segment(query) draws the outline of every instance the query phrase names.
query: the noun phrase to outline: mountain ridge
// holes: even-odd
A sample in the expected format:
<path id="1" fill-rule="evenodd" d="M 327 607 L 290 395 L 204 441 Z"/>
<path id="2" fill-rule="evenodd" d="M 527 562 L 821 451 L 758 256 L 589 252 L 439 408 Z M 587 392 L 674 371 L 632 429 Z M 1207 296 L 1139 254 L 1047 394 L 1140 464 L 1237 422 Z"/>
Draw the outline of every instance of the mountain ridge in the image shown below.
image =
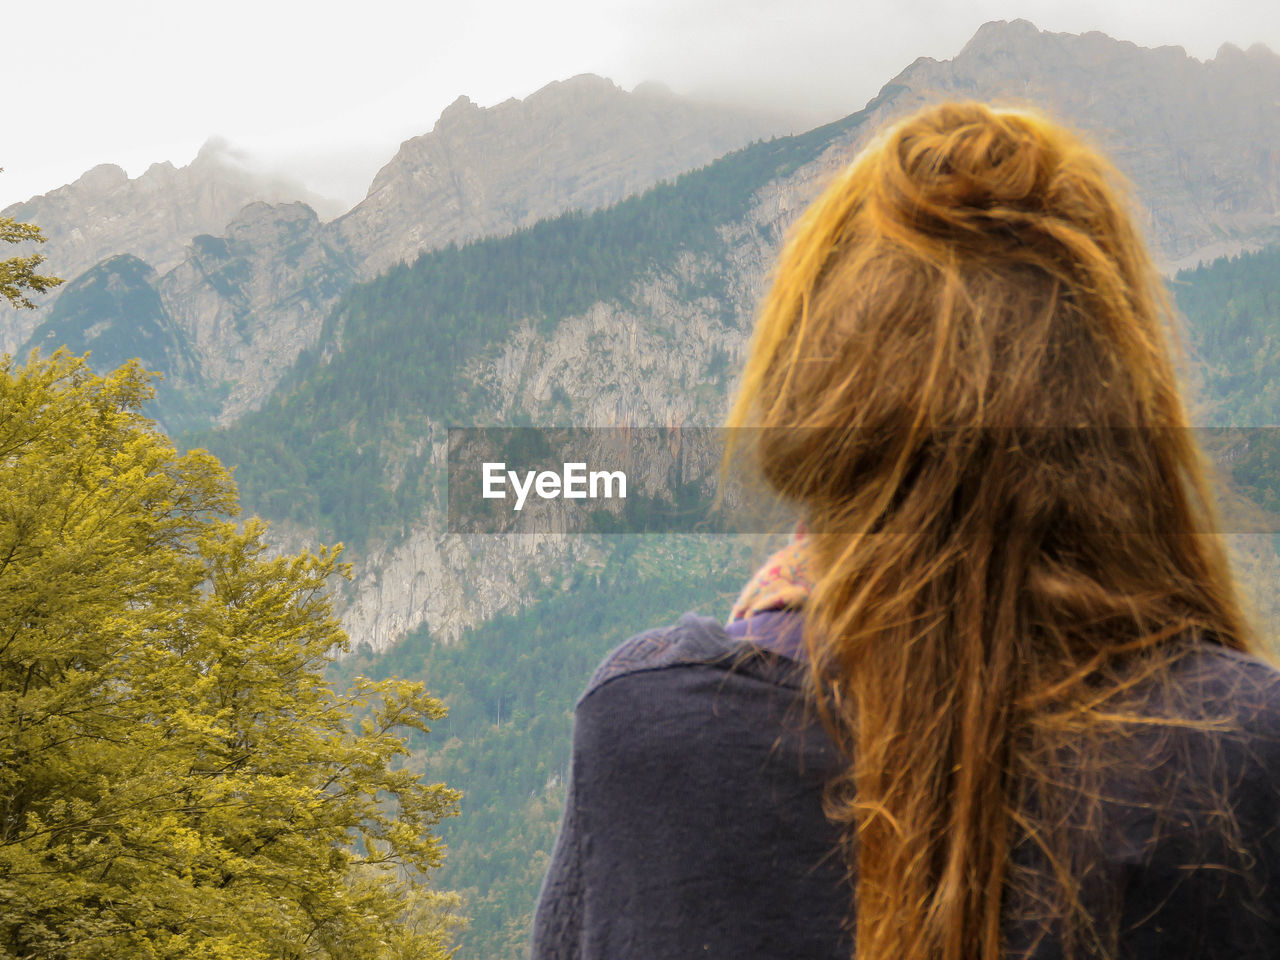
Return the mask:
<path id="1" fill-rule="evenodd" d="M 522 100 L 511 98 L 485 109 L 463 95 L 444 109 L 431 131 L 404 141 L 394 156 L 375 175 L 366 198 L 334 222 L 333 228 L 352 251 L 362 278 L 366 279 L 423 251 L 484 236 L 497 236 L 571 209 L 591 210 L 610 204 L 773 132 L 787 121 L 773 113 L 711 106 L 648 88 L 627 92 L 611 80 L 592 74 L 581 74 L 545 85 Z"/>
<path id="2" fill-rule="evenodd" d="M 169 161 L 154 163 L 134 179 L 116 164 L 98 164 L 73 182 L 5 208 L 0 214 L 39 226 L 47 240 L 39 252 L 47 258 L 43 268 L 69 282 L 102 261 L 124 253 L 138 258 L 162 274 L 183 262 L 185 245 L 194 235 L 220 232 L 245 204 L 256 200 L 281 201 L 307 200 L 323 209 L 333 205 L 292 180 L 249 172 L 234 161 L 224 141 L 211 137 L 188 165 L 176 167 Z M 38 310 L 19 310 L 0 305 L 0 349 L 11 352 L 28 337 L 62 293 L 56 289 L 41 299 Z"/>
<path id="3" fill-rule="evenodd" d="M 224 398 L 214 416 L 223 422 L 259 405 L 300 350 L 314 341 L 323 318 L 342 289 L 429 249 L 511 230 L 570 208 L 602 206 L 710 159 L 783 122 L 777 115 L 706 105 L 648 87 L 630 94 L 605 78 L 586 74 L 546 85 L 525 98 L 483 109 L 462 96 L 443 112 L 431 132 L 408 140 L 375 177 L 368 196 L 339 219 L 324 222 L 313 216 L 304 242 L 311 252 L 302 265 L 272 258 L 283 251 L 273 230 L 259 229 L 260 247 L 238 249 L 244 270 L 205 269 L 214 247 L 198 237 L 227 237 L 246 219 L 296 220 L 286 207 L 296 199 L 265 197 L 282 209 L 272 216 L 247 209 L 265 198 L 246 194 L 203 217 L 188 216 L 181 229 L 148 243 L 127 243 L 125 251 L 157 267 L 156 284 L 170 313 L 189 336 L 205 383 L 189 378 L 184 387 Z M 120 168 L 104 164 L 48 196 L 88 218 L 102 204 L 93 188 L 153 196 L 185 171 L 204 172 L 227 150 L 213 143 L 187 169 L 155 164 L 140 178 L 129 181 Z M 12 351 L 25 344 L 59 296 L 55 290 L 37 311 L 0 311 L 0 347 Z M 46 231 L 50 270 L 73 281 L 78 275 L 65 251 L 79 230 L 56 219 Z M 43 208 L 30 204 L 9 209 L 40 224 Z M 513 161 L 488 163 L 514 136 Z M 521 160 L 538 150 L 551 150 L 537 170 Z M 201 197 L 179 197 L 189 207 Z"/>

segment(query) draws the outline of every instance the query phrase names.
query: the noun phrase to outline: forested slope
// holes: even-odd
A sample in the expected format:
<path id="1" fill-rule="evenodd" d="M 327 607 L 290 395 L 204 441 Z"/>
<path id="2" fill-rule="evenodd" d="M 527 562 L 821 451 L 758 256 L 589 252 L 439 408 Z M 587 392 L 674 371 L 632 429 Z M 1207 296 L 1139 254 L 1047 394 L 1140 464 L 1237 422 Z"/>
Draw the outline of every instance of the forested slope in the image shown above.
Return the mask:
<path id="1" fill-rule="evenodd" d="M 1203 379 L 1204 425 L 1249 427 L 1280 426 L 1280 244 L 1260 251 L 1227 258 L 1178 274 L 1172 286 L 1179 306 L 1187 318 L 1194 359 L 1202 365 L 1199 372 Z"/>

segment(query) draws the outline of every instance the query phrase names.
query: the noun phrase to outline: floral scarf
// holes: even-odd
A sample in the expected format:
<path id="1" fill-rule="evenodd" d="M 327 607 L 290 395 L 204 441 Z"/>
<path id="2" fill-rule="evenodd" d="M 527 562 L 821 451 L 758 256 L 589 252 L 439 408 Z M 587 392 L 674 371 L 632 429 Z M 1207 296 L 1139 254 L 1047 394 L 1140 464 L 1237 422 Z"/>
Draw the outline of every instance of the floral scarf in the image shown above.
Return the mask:
<path id="1" fill-rule="evenodd" d="M 753 576 L 743 589 L 732 609 L 730 621 L 745 619 L 762 612 L 801 608 L 814 587 L 809 571 L 808 544 L 802 527 L 792 542 L 772 555 Z"/>

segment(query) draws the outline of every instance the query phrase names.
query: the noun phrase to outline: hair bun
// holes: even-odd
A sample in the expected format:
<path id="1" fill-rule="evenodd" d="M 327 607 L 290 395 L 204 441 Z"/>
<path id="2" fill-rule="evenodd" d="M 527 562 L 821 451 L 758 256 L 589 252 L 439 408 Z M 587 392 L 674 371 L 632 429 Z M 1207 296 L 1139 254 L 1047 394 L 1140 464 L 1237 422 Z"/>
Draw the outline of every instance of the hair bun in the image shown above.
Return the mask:
<path id="1" fill-rule="evenodd" d="M 1057 143 L 1045 136 L 1043 123 L 1029 115 L 1009 111 L 997 112 L 979 103 L 949 103 L 906 120 L 888 132 L 885 148 L 876 154 L 881 170 L 875 180 L 879 187 L 874 201 L 897 224 L 929 234 L 962 235 L 1008 240 L 1010 230 L 1035 229 L 1044 215 L 1055 215 L 1055 181 L 1064 159 Z"/>

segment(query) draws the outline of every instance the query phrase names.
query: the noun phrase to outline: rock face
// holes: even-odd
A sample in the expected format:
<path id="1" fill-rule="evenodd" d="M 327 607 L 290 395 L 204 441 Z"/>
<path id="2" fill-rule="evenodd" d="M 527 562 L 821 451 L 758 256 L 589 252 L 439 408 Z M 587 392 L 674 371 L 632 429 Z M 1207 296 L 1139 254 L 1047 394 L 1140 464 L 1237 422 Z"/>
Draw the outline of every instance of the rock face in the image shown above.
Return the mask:
<path id="1" fill-rule="evenodd" d="M 4 215 L 40 226 L 47 241 L 39 250 L 47 259 L 41 270 L 69 280 L 108 257 L 126 253 L 143 261 L 162 274 L 184 260 L 186 244 L 197 234 L 221 232 L 240 209 L 252 201 L 302 200 L 333 213 L 333 202 L 310 193 L 299 184 L 249 173 L 235 164 L 219 142 L 209 141 L 189 166 L 176 168 L 170 163 L 157 163 L 133 180 L 120 167 L 106 163 L 90 170 L 75 182 L 0 211 Z M 24 340 L 61 293 L 58 288 L 40 298 L 41 308 L 32 312 L 0 307 L 0 349 L 11 351 Z"/>
<path id="2" fill-rule="evenodd" d="M 258 201 L 245 207 L 227 227 L 224 236 L 197 235 L 185 249 L 186 258 L 156 282 L 160 298 L 200 359 L 200 372 L 205 381 L 222 393 L 218 414 L 229 419 L 259 405 L 304 347 L 315 342 L 327 311 L 355 277 L 346 253 L 335 246 L 313 210 L 303 203 L 271 205 Z"/>
<path id="3" fill-rule="evenodd" d="M 793 132 L 790 117 L 701 104 L 678 97 L 653 84 L 629 93 L 600 76 L 582 75 L 546 86 L 522 101 L 511 99 L 485 110 L 462 96 L 445 110 L 430 133 L 406 141 L 392 160 L 378 172 L 364 200 L 333 225 L 361 265 L 361 276 L 371 276 L 424 250 L 485 236 L 501 235 L 570 209 L 590 210 L 606 206 L 669 177 L 704 164 L 755 139 Z"/>
<path id="4" fill-rule="evenodd" d="M 722 417 L 730 383 L 745 350 L 754 298 L 746 285 L 726 303 L 680 295 L 689 284 L 724 275 L 724 263 L 685 256 L 671 270 L 636 286 L 627 305 L 599 302 L 582 315 L 563 318 L 550 335 L 539 335 L 537 322 L 522 323 L 503 344 L 469 366 L 466 379 L 487 389 L 496 399 L 495 417 L 527 412 L 532 423 L 569 422 L 600 427 L 624 424 L 713 425 Z M 380 544 L 356 559 L 354 582 L 339 595 L 342 624 L 355 645 L 382 651 L 425 622 L 436 638 L 451 641 L 464 629 L 525 604 L 529 585 L 544 576 L 557 577 L 602 548 L 593 537 L 546 534 L 471 535 L 447 533 L 441 512 L 429 509 L 423 519 L 393 543 Z M 729 268 L 761 277 L 767 266 L 763 253 Z M 432 445 L 432 460 L 443 473 L 444 443 Z"/>

